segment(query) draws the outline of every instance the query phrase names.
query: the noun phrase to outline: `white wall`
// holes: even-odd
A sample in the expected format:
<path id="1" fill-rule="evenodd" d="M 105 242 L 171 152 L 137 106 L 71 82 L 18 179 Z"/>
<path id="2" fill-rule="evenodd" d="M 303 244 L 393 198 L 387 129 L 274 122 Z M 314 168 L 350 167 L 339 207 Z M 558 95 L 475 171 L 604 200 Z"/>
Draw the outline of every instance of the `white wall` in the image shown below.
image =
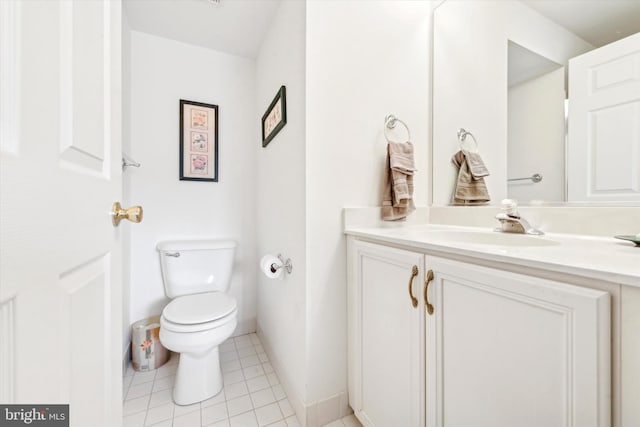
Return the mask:
<path id="1" fill-rule="evenodd" d="M 293 273 L 277 279 L 267 279 L 265 275 L 259 274 L 257 286 L 258 308 L 258 328 L 264 345 L 270 352 L 270 358 L 287 389 L 289 397 L 297 412 L 301 413 L 306 393 L 305 336 L 306 284 L 305 181 L 305 2 L 295 2 L 283 1 L 280 6 L 265 38 L 256 61 L 256 112 L 253 122 L 260 123 L 260 118 L 282 85 L 286 85 L 287 124 L 264 149 L 257 138 L 252 147 L 258 163 L 255 183 L 257 203 L 256 223 L 258 235 L 258 259 L 265 254 L 282 254 L 293 261 Z"/>
<path id="2" fill-rule="evenodd" d="M 473 133 L 479 145 L 480 153 L 491 174 L 486 180 L 488 189 L 493 203 L 498 203 L 507 195 L 507 149 L 507 40 L 511 41 L 556 63 L 566 64 L 568 59 L 592 48 L 590 45 L 520 2 L 496 0 L 492 1 L 447 1 L 437 8 L 434 28 L 436 35 L 434 43 L 433 138 L 433 204 L 445 205 L 450 202 L 457 170 L 451 163 L 451 157 L 458 149 L 457 130 L 462 127 Z"/>
<path id="3" fill-rule="evenodd" d="M 306 342 L 308 403 L 319 402 L 346 391 L 347 347 L 346 306 L 346 245 L 342 230 L 341 209 L 346 206 L 380 206 L 381 200 L 382 174 L 386 150 L 383 128 L 385 116 L 393 112 L 409 126 L 415 149 L 417 172 L 415 179 L 415 201 L 418 206 L 427 204 L 428 179 L 430 19 L 431 2 L 406 1 L 360 1 L 316 2 L 307 3 L 307 137 L 307 203 L 307 338 Z M 316 409 L 319 423 L 326 416 L 325 405 L 319 404 Z"/>
<path id="4" fill-rule="evenodd" d="M 560 202 L 565 200 L 565 122 L 564 103 L 565 99 L 564 80 L 564 66 L 556 70 L 525 82 L 509 87 L 508 94 L 508 121 L 507 158 L 507 178 L 527 177 L 537 173 L 543 176 L 542 181 L 535 183 L 529 180 L 508 182 L 507 197 L 524 202 L 539 200 Z"/>
<path id="5" fill-rule="evenodd" d="M 131 179 L 130 202 L 144 206 L 144 220 L 139 224 L 127 224 L 131 229 L 131 260 L 130 321 L 134 322 L 150 315 L 159 314 L 166 303 L 156 245 L 160 240 L 199 238 L 231 238 L 238 242 L 230 293 L 238 300 L 238 334 L 255 330 L 257 261 L 256 257 L 255 148 L 259 140 L 259 126 L 254 124 L 255 61 L 132 31 L 131 36 L 131 156 L 142 165 L 127 171 Z M 219 108 L 219 182 L 179 181 L 179 99 L 216 104 Z"/>
<path id="6" fill-rule="evenodd" d="M 278 373 L 289 385 L 287 392 L 303 424 L 309 426 L 322 425 L 340 417 L 348 410 L 346 397 L 346 251 L 342 228 L 342 207 L 350 205 L 379 207 L 386 146 L 383 131 L 384 116 L 394 113 L 409 125 L 416 150 L 417 167 L 415 199 L 418 206 L 427 204 L 428 180 L 430 2 L 394 1 L 367 2 L 355 1 L 327 2 L 305 2 L 285 2 L 281 5 L 257 60 L 258 114 L 262 114 L 281 84 L 287 85 L 287 124 L 267 148 L 257 150 L 258 219 L 258 254 L 281 252 L 293 261 L 293 274 L 277 280 L 258 278 L 258 326 Z"/>

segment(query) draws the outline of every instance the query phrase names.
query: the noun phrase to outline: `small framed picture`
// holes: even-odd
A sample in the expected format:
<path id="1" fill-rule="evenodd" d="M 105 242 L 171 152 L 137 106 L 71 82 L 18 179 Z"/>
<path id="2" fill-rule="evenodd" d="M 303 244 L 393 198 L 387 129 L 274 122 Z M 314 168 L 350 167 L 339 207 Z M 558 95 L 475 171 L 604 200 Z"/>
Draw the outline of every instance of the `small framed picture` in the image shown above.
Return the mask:
<path id="1" fill-rule="evenodd" d="M 184 100 L 180 100 L 180 180 L 205 181 L 218 182 L 218 106 L 214 105 Z"/>
<path id="2" fill-rule="evenodd" d="M 278 92 L 262 117 L 262 146 L 266 147 L 276 135 L 287 123 L 286 110 L 286 90 L 285 86 L 281 86 Z"/>

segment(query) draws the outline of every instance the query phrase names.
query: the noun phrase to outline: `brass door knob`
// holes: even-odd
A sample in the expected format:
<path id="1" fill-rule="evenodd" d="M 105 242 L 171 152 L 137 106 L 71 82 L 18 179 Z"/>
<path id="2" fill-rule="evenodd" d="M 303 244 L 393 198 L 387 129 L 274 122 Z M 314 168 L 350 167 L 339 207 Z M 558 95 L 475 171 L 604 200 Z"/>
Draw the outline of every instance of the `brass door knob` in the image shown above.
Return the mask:
<path id="1" fill-rule="evenodd" d="M 137 223 L 141 222 L 143 218 L 143 210 L 141 206 L 133 206 L 129 208 L 125 209 L 122 208 L 119 202 L 114 202 L 112 210 L 112 223 L 116 228 L 124 218 L 132 222 Z"/>

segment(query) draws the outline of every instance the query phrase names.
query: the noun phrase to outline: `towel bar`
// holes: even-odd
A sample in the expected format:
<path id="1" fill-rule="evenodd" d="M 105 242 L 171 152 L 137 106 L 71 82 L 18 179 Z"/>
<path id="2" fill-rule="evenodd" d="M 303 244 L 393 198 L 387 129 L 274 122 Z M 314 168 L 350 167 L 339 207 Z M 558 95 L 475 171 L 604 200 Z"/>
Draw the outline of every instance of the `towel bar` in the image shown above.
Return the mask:
<path id="1" fill-rule="evenodd" d="M 388 143 L 394 142 L 389 137 L 387 133 L 387 129 L 394 129 L 397 122 L 401 123 L 405 128 L 407 132 L 407 139 L 405 142 L 411 142 L 410 131 L 406 123 L 401 120 L 392 114 L 385 116 L 385 121 L 384 134 L 386 139 Z"/>
<path id="2" fill-rule="evenodd" d="M 132 159 L 126 154 L 122 152 L 122 168 L 123 172 L 127 167 L 141 167 L 140 163 L 139 163 Z"/>
<path id="3" fill-rule="evenodd" d="M 541 174 L 536 173 L 529 177 L 507 179 L 507 182 L 517 181 L 526 180 L 530 180 L 534 183 L 538 183 L 538 182 L 542 181 L 543 177 Z"/>

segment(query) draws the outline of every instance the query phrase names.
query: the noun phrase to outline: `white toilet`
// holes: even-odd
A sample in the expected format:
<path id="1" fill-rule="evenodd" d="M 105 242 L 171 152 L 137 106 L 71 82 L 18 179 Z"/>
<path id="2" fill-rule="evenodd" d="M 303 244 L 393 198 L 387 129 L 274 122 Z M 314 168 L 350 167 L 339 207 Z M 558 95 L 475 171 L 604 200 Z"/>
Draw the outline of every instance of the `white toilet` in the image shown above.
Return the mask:
<path id="1" fill-rule="evenodd" d="M 173 396 L 175 403 L 179 405 L 188 405 L 205 400 L 219 393 L 223 386 L 218 346 L 231 336 L 237 325 L 237 301 L 225 292 L 229 289 L 236 243 L 230 240 L 184 240 L 158 242 L 157 249 L 160 254 L 162 275 L 166 295 L 173 300 L 163 310 L 160 321 L 160 342 L 169 350 L 180 353 L 180 359 L 176 375 Z"/>

